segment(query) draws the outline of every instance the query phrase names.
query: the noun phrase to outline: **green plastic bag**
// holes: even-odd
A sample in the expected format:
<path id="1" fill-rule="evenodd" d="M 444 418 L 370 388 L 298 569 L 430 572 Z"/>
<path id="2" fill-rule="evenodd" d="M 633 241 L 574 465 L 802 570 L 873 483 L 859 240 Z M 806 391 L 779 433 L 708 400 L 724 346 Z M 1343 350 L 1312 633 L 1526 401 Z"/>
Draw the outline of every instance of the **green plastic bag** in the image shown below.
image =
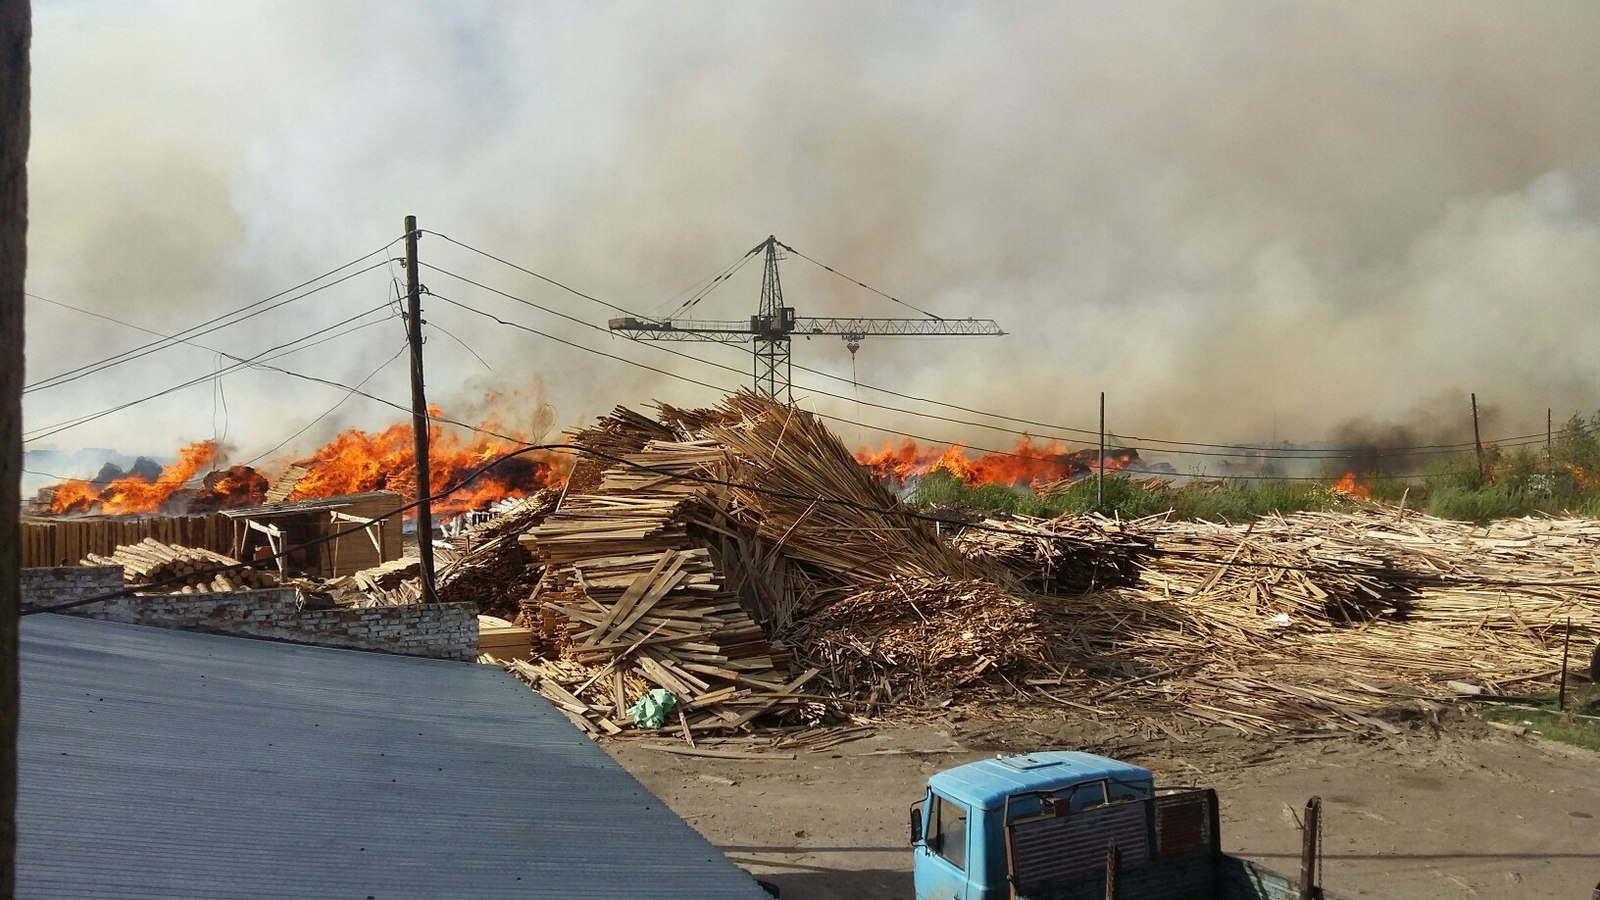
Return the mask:
<path id="1" fill-rule="evenodd" d="M 632 716 L 637 727 L 655 729 L 662 727 L 666 722 L 668 714 L 677 706 L 677 698 L 665 689 L 657 688 L 649 691 L 626 711 Z"/>

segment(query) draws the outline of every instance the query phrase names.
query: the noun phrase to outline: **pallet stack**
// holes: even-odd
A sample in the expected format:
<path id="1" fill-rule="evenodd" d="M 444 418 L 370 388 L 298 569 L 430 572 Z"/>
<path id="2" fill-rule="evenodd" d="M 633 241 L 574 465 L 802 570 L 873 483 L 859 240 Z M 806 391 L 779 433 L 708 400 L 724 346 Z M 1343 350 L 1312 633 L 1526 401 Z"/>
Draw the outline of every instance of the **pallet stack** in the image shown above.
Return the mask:
<path id="1" fill-rule="evenodd" d="M 155 592 L 178 593 L 199 593 L 228 592 L 276 587 L 280 582 L 275 574 L 244 566 L 237 560 L 207 549 L 175 546 L 147 538 L 141 542 L 117 547 L 110 556 L 88 554 L 80 564 L 88 566 L 119 566 L 123 568 L 125 585 Z"/>

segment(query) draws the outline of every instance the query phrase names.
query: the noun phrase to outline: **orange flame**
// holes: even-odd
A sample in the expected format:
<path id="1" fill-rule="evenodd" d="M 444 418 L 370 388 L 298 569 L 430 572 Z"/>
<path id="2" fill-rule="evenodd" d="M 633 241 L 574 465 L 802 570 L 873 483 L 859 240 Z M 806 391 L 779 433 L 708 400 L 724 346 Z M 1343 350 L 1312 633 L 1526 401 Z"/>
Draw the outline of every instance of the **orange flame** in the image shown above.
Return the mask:
<path id="1" fill-rule="evenodd" d="M 68 480 L 48 490 L 48 504 L 43 510 L 54 514 L 95 513 L 110 515 L 153 513 L 161 511 L 169 499 L 217 456 L 217 447 L 210 440 L 190 444 L 179 451 L 179 458 L 173 465 L 166 467 L 154 482 L 137 476 L 119 478 L 103 486 L 88 481 Z"/>
<path id="2" fill-rule="evenodd" d="M 1354 497 L 1364 499 L 1370 497 L 1370 490 L 1368 486 L 1359 482 L 1354 472 L 1346 472 L 1333 486 L 1333 490 Z"/>
<path id="3" fill-rule="evenodd" d="M 898 445 L 891 443 L 876 453 L 863 449 L 854 454 L 858 462 L 886 480 L 900 481 L 942 469 L 968 484 L 1034 485 L 1081 477 L 1095 472 L 1098 450 L 1093 448 L 1074 451 L 1055 442 L 1044 444 L 1024 436 L 1010 453 L 986 453 L 974 458 L 969 457 L 961 444 L 942 449 L 936 446 L 922 446 L 909 438 Z M 1106 451 L 1104 462 L 1106 471 L 1122 470 L 1139 462 L 1138 452 L 1129 447 Z"/>
<path id="4" fill-rule="evenodd" d="M 375 434 L 351 427 L 312 455 L 295 462 L 311 471 L 298 483 L 290 499 L 307 499 L 383 490 L 399 492 L 408 502 L 415 499 L 416 466 L 412 430 L 408 424 L 397 423 Z M 481 507 L 501 499 L 522 497 L 540 489 L 558 487 L 564 482 L 569 464 L 564 456 L 542 451 L 505 460 L 434 506 L 435 512 L 447 515 Z M 491 438 L 464 439 L 437 426 L 430 428 L 429 455 L 429 492 L 438 494 L 493 458 L 517 449 L 514 444 Z M 440 415 L 436 407 L 429 412 Z"/>

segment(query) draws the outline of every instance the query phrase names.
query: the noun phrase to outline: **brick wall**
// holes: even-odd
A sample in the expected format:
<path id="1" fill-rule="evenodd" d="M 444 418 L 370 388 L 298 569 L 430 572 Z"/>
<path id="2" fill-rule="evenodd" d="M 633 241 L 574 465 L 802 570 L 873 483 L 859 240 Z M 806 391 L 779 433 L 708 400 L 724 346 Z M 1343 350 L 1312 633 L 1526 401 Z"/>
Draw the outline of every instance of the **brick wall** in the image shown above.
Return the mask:
<path id="1" fill-rule="evenodd" d="M 137 595 L 88 605 L 68 613 L 109 621 L 273 639 L 323 646 L 369 650 L 453 660 L 472 660 L 477 656 L 477 608 L 471 603 L 427 604 L 365 608 L 300 609 L 297 591 L 287 588 L 227 593 Z M 121 567 L 58 567 L 22 570 L 21 586 L 24 607 L 47 606 L 120 590 L 123 586 Z"/>

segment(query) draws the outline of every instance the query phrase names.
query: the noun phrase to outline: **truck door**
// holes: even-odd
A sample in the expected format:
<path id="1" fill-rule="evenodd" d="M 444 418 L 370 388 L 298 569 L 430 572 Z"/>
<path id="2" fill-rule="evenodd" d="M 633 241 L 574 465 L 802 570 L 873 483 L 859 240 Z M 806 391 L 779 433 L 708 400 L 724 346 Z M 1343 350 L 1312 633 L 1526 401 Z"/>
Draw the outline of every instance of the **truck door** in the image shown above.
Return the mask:
<path id="1" fill-rule="evenodd" d="M 974 900 L 969 889 L 968 873 L 972 838 L 968 825 L 971 817 L 967 806 L 930 790 L 926 803 L 923 838 L 914 851 L 914 879 L 917 900 Z"/>

